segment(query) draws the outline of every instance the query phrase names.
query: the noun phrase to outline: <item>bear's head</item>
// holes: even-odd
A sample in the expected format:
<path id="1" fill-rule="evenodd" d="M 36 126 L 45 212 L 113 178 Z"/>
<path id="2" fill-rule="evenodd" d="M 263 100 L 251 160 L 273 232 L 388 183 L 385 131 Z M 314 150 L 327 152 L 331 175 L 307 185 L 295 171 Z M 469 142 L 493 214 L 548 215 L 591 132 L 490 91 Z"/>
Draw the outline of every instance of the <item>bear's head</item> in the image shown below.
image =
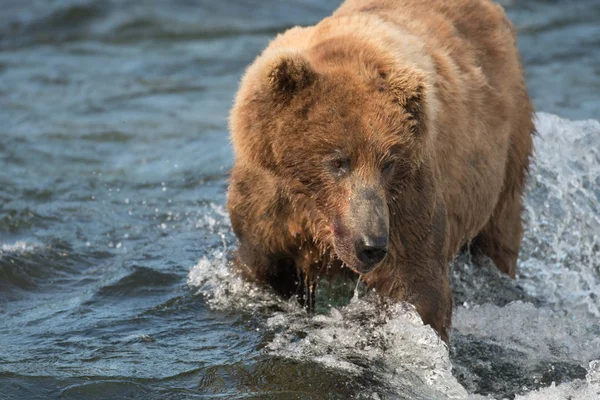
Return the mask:
<path id="1" fill-rule="evenodd" d="M 347 266 L 359 273 L 365 273 L 376 267 L 386 256 L 390 242 L 390 224 L 399 208 L 394 206 L 407 186 L 418 185 L 417 173 L 427 156 L 430 133 L 427 97 L 430 86 L 424 74 L 415 66 L 401 66 L 395 60 L 368 53 L 368 49 L 352 49 L 339 52 L 330 45 L 325 49 L 309 52 L 282 50 L 260 57 L 246 73 L 231 116 L 232 141 L 236 155 L 236 163 L 265 170 L 278 179 L 282 190 L 295 208 L 306 209 L 306 215 L 317 216 L 315 221 L 307 221 L 314 240 L 328 249 Z"/>

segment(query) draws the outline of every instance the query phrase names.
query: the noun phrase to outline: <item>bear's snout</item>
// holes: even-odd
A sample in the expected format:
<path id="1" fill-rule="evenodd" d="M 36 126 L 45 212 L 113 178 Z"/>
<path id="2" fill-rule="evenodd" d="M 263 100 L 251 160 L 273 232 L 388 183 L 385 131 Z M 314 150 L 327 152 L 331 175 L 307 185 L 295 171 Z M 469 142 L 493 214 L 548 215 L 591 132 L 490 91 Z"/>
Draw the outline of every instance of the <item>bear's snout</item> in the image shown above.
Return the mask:
<path id="1" fill-rule="evenodd" d="M 384 192 L 382 188 L 370 187 L 363 185 L 356 185 L 350 197 L 346 217 L 342 217 L 334 226 L 343 226 L 345 229 L 335 229 L 334 247 L 338 257 L 349 267 L 359 273 L 366 273 L 372 271 L 387 255 L 389 243 L 389 214 Z"/>
<path id="2" fill-rule="evenodd" d="M 367 273 L 374 269 L 376 265 L 384 259 L 388 251 L 388 236 L 375 236 L 365 235 L 356 242 L 355 247 L 358 258 L 362 263 L 363 265 L 357 269 L 362 273 Z"/>

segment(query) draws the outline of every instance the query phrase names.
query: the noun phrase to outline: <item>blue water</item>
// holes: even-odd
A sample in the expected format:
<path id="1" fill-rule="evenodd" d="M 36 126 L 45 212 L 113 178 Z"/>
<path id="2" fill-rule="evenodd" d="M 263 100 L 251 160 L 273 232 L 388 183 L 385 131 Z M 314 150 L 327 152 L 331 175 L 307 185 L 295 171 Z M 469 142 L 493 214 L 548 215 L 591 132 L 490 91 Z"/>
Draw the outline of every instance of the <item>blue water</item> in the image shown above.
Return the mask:
<path id="1" fill-rule="evenodd" d="M 554 116 L 575 120 L 600 119 L 600 1 L 502 1 L 518 29 L 529 89 L 540 115 L 537 159 L 528 196 L 527 230 L 518 280 L 512 283 L 489 268 L 474 268 L 468 259 L 455 262 L 453 281 L 457 305 L 451 351 L 413 321 L 409 310 L 394 310 L 386 320 L 371 308 L 367 299 L 344 306 L 355 287 L 335 287 L 321 298 L 335 306 L 334 313 L 313 317 L 228 275 L 226 255 L 236 244 L 224 209 L 228 170 L 233 160 L 227 132 L 227 116 L 241 73 L 276 33 L 296 24 L 313 24 L 336 8 L 338 1 L 105 0 L 3 0 L 0 13 L 0 399 L 134 399 L 241 398 L 300 399 L 393 398 L 463 398 L 466 393 L 509 397 L 556 384 L 595 384 L 589 361 L 600 359 L 600 209 L 600 125 L 593 121 L 574 123 Z M 429 343 L 415 354 L 413 343 Z M 578 393 L 575 386 L 561 386 L 570 393 Z"/>

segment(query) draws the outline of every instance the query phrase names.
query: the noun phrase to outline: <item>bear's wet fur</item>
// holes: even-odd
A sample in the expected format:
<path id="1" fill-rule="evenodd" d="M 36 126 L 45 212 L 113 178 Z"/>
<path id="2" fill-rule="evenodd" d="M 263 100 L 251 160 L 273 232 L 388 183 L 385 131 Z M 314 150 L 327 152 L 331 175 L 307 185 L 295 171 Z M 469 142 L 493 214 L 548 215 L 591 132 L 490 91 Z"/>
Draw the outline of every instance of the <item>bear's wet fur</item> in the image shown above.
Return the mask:
<path id="1" fill-rule="evenodd" d="M 240 241 L 235 262 L 246 276 L 268 284 L 284 296 L 295 295 L 310 302 L 306 294 L 324 276 L 361 273 L 365 283 L 387 299 L 412 302 L 423 319 L 447 341 L 451 324 L 452 296 L 449 284 L 449 263 L 464 244 L 488 255 L 499 269 L 513 278 L 522 236 L 522 196 L 532 147 L 533 109 L 527 93 L 514 30 L 500 6 L 488 0 L 346 0 L 332 16 L 311 27 L 293 28 L 275 38 L 244 74 L 231 114 L 230 127 L 235 156 L 228 196 L 228 208 L 234 232 Z"/>

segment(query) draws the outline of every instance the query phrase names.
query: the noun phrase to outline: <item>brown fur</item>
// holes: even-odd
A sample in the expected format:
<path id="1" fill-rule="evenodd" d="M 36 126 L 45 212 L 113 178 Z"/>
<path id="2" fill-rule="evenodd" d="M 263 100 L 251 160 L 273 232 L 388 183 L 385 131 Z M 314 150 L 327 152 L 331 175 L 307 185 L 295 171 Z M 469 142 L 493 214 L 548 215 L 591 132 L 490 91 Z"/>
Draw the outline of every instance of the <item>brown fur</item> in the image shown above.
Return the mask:
<path id="1" fill-rule="evenodd" d="M 363 275 L 363 280 L 384 296 L 413 303 L 424 320 L 447 341 L 452 311 L 452 296 L 448 279 L 448 264 L 462 246 L 470 243 L 491 257 L 499 269 L 513 277 L 522 236 L 522 193 L 532 147 L 532 107 L 526 90 L 514 32 L 501 7 L 488 0 L 346 0 L 332 16 L 311 27 L 291 29 L 273 40 L 245 73 L 231 115 L 231 133 L 236 158 L 227 201 L 233 228 L 239 240 L 238 262 L 245 275 L 273 285 L 283 295 L 301 294 L 325 274 L 360 269 L 350 241 L 363 224 L 356 222 L 355 203 L 370 207 L 369 200 L 355 200 L 358 188 L 369 187 L 371 199 L 385 198 L 385 210 L 380 210 L 389 224 L 389 252 L 376 269 Z M 349 161 L 346 169 L 336 157 Z"/>

